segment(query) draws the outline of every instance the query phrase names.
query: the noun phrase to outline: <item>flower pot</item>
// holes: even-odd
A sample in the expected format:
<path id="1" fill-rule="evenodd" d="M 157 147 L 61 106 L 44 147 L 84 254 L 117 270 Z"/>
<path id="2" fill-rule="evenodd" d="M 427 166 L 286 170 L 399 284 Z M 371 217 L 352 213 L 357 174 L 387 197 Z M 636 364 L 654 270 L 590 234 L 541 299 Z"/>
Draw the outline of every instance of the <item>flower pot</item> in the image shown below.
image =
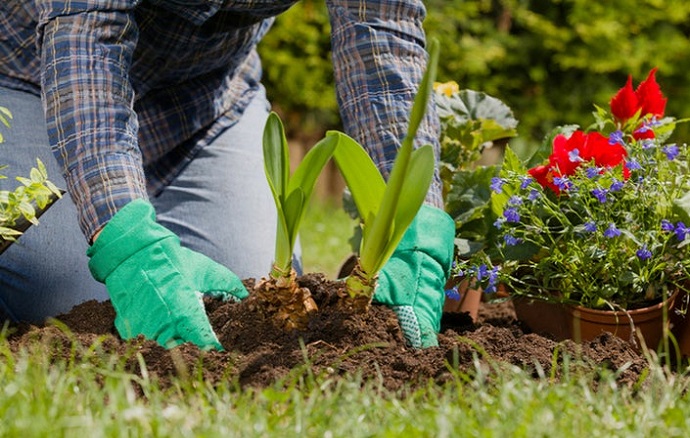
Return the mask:
<path id="1" fill-rule="evenodd" d="M 585 307 L 517 297 L 513 299 L 517 319 L 522 322 L 533 332 L 550 334 L 557 340 L 571 339 L 580 342 L 593 340 L 604 332 L 608 332 L 628 342 L 636 348 L 641 348 L 640 335 L 646 346 L 652 350 L 656 349 L 663 337 L 664 327 L 664 319 L 663 314 L 666 306 L 669 317 L 667 324 L 672 314 L 678 293 L 674 293 L 668 300 L 648 307 L 626 311 L 614 311 L 590 309 Z"/>
<path id="2" fill-rule="evenodd" d="M 474 323 L 477 321 L 478 314 L 483 292 L 481 288 L 470 288 L 468 279 L 464 279 L 457 284 L 457 289 L 461 299 L 454 299 L 446 297 L 443 309 L 443 313 L 468 313 Z M 452 280 L 450 280 L 446 285 L 446 290 L 456 286 Z"/>

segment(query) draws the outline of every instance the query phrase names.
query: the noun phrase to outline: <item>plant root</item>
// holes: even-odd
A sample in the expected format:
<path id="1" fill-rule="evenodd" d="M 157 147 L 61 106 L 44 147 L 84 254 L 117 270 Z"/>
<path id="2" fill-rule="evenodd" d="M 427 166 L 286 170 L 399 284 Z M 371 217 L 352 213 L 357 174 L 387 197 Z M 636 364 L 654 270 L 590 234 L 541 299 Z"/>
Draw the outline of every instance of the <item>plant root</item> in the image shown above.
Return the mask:
<path id="1" fill-rule="evenodd" d="M 309 289 L 301 287 L 296 282 L 297 275 L 293 268 L 287 275 L 275 277 L 263 278 L 254 288 L 257 310 L 274 318 L 279 326 L 289 331 L 306 329 L 310 318 L 318 309 Z"/>
<path id="2" fill-rule="evenodd" d="M 345 280 L 346 288 L 338 290 L 339 305 L 348 311 L 361 314 L 368 312 L 372 301 L 374 289 L 377 281 L 377 275 L 370 279 L 361 268 L 358 261 L 352 269 L 349 275 Z"/>

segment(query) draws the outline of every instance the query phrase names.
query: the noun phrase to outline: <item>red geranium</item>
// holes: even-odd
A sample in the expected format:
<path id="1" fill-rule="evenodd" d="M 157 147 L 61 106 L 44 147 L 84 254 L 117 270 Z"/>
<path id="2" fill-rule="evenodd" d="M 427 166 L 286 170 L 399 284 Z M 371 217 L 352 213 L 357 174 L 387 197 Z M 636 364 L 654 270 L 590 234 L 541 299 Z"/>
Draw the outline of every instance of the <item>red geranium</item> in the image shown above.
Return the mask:
<path id="1" fill-rule="evenodd" d="M 632 77 L 629 76 L 625 86 L 621 88 L 611 100 L 610 103 L 611 112 L 616 120 L 623 124 L 633 117 L 640 110 L 640 117 L 652 116 L 653 117 L 663 117 L 667 100 L 662 93 L 659 85 L 656 81 L 655 74 L 658 68 L 655 68 L 650 71 L 647 78 L 639 84 L 637 88 L 633 92 L 632 81 Z"/>

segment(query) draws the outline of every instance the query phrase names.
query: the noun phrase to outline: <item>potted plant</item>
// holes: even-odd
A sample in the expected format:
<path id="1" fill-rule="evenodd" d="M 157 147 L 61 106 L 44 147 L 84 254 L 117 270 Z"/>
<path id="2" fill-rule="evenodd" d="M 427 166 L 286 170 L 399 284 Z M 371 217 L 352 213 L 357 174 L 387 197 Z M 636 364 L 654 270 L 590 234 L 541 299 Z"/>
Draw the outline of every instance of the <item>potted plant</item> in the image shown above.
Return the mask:
<path id="1" fill-rule="evenodd" d="M 666 103 L 653 71 L 634 90 L 631 77 L 611 100 L 609 109 L 595 107 L 593 124 L 584 129 L 574 125 L 557 128 L 528 160 L 521 160 L 509 148 L 498 176 L 491 179 L 491 207 L 497 217 L 494 224 L 492 281 L 506 283 L 514 300 L 519 318 L 528 318 L 530 308 L 526 303 L 534 302 L 538 310 L 536 317 L 525 322 L 533 329 L 543 328 L 560 338 L 590 339 L 604 330 L 635 342 L 635 332 L 649 325 L 653 331 L 643 337 L 649 347 L 656 347 L 665 329 L 662 321 L 635 322 L 640 313 L 646 319 L 651 309 L 661 317 L 674 304 L 677 291 L 686 289 L 690 266 L 690 209 L 690 150 L 686 144 L 670 142 L 670 138 L 679 120 L 664 115 Z M 609 325 L 586 331 L 592 321 L 604 316 L 612 317 Z M 540 308 L 545 303 L 564 304 L 559 310 Z M 545 326 L 548 316 L 557 316 L 553 325 Z"/>
<path id="2" fill-rule="evenodd" d="M 455 81 L 434 84 L 436 106 L 441 125 L 440 138 L 441 152 L 440 175 L 443 182 L 443 193 L 445 209 L 456 222 L 456 258 L 467 261 L 486 249 L 487 237 L 491 237 L 493 220 L 490 205 L 491 192 L 488 182 L 497 175 L 508 140 L 517 135 L 516 127 L 518 123 L 509 107 L 500 100 L 485 93 L 472 90 L 461 90 Z M 454 275 L 448 280 L 444 313 L 468 313 L 475 322 L 484 290 L 477 284 L 488 274 L 485 263 L 480 263 L 471 275 Z M 488 292 L 492 292 L 492 286 L 488 286 Z"/>
<path id="3" fill-rule="evenodd" d="M 15 177 L 20 184 L 13 190 L 0 190 L 0 255 L 33 224 L 37 224 L 39 216 L 62 195 L 63 191 L 56 187 L 47 177 L 47 172 L 43 163 L 37 159 L 37 166 L 31 169 L 29 177 Z M 7 108 L 0 107 L 0 122 L 9 128 L 12 115 Z M 6 169 L 8 165 L 0 165 L 0 171 Z M 5 140 L 0 132 L 0 144 Z M 0 179 L 8 178 L 4 174 L 0 174 Z"/>

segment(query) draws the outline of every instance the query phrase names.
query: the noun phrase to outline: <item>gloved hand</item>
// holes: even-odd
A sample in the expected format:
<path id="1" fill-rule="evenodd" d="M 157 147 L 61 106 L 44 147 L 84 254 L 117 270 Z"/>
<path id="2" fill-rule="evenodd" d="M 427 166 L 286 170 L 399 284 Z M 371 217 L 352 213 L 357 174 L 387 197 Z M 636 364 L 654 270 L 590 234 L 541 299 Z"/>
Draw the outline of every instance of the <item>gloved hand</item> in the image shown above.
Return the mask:
<path id="1" fill-rule="evenodd" d="M 437 334 L 440 329 L 440 321 L 445 298 L 444 288 L 450 272 L 454 250 L 455 224 L 451 217 L 443 211 L 434 207 L 423 205 L 393 254 L 380 273 L 372 301 L 387 305 L 392 308 L 396 314 L 407 342 L 414 348 L 424 348 L 438 345 Z"/>
<path id="2" fill-rule="evenodd" d="M 175 234 L 156 222 L 153 206 L 146 200 L 134 200 L 117 212 L 104 228 L 94 243 L 86 252 L 90 258 L 89 267 L 95 279 L 105 283 L 116 313 L 115 326 L 123 339 L 130 339 L 141 334 L 165 347 L 170 348 L 185 342 L 191 342 L 204 349 L 223 349 L 211 327 L 202 300 L 204 294 L 223 299 L 242 299 L 249 295 L 239 278 L 225 267 L 203 255 L 181 246 L 179 239 Z"/>

